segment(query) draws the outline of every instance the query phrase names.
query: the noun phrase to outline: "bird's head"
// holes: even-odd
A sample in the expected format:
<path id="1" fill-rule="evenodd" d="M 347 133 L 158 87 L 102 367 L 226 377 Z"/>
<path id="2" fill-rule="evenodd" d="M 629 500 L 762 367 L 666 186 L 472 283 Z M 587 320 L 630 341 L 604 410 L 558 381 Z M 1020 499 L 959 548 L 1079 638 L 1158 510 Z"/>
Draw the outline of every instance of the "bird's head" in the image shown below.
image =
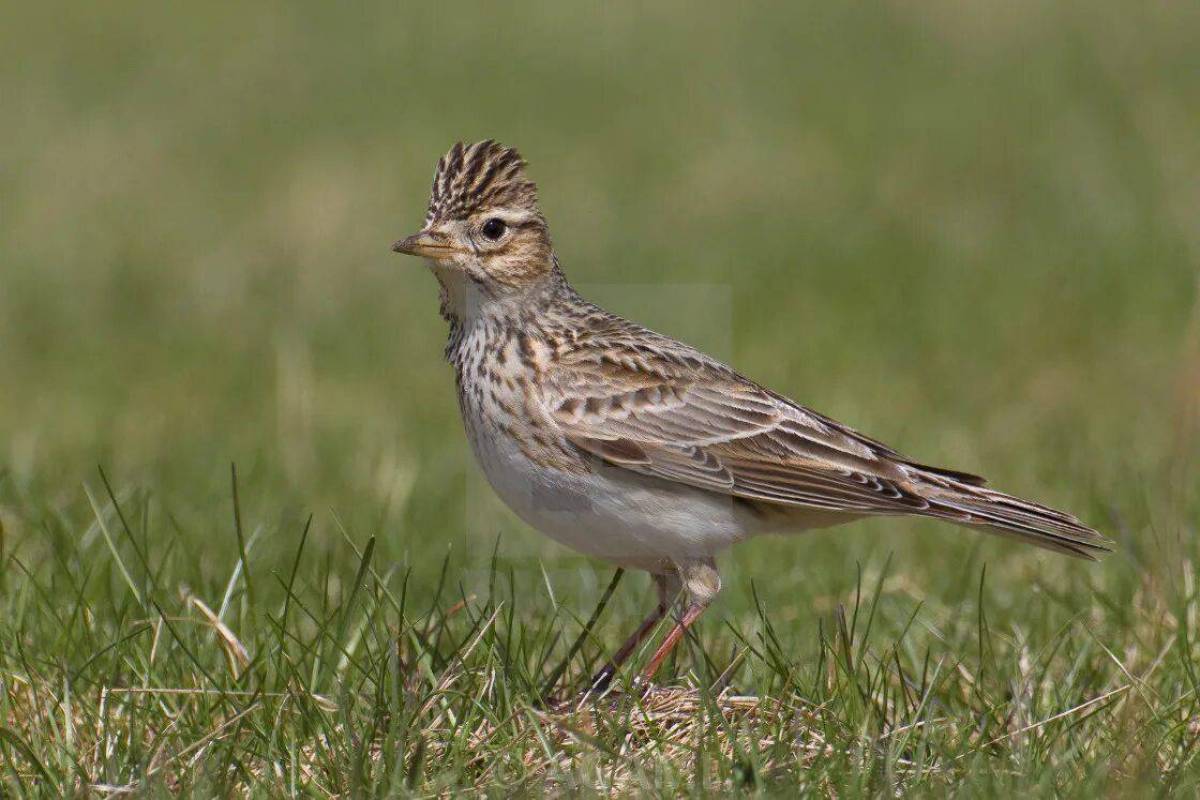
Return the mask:
<path id="1" fill-rule="evenodd" d="M 536 185 L 525 176 L 526 163 L 516 150 L 488 140 L 466 146 L 458 142 L 437 163 L 428 211 L 422 230 L 393 244 L 393 251 L 425 258 L 443 287 L 443 313 L 458 317 L 471 313 L 469 307 L 496 300 L 513 300 L 541 285 L 557 271 L 546 221 L 538 207 Z"/>

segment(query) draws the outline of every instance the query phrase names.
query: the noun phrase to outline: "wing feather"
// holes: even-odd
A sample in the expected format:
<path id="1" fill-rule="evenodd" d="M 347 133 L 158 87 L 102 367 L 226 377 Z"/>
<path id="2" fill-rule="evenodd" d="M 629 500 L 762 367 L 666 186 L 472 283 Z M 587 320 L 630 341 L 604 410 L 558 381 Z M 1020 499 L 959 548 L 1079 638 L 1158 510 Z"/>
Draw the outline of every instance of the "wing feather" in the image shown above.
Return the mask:
<path id="1" fill-rule="evenodd" d="M 848 430 L 746 380 L 731 374 L 690 374 L 673 374 L 662 368 L 639 370 L 633 357 L 603 359 L 599 369 L 594 361 L 577 362 L 563 374 L 547 397 L 548 409 L 574 446 L 621 467 L 703 489 L 758 500 L 853 513 L 913 511 L 925 502 L 900 486 L 903 475 L 885 454 Z"/>
<path id="2" fill-rule="evenodd" d="M 599 327 L 560 350 L 541 390 L 545 410 L 578 449 L 624 469 L 726 495 L 783 506 L 845 512 L 849 516 L 908 513 L 930 516 L 1014 535 L 1033 544 L 1090 559 L 1107 549 L 1108 542 L 1073 516 L 983 487 L 980 476 L 918 464 L 886 445 L 758 385 L 695 350 L 609 315 L 600 317 Z"/>

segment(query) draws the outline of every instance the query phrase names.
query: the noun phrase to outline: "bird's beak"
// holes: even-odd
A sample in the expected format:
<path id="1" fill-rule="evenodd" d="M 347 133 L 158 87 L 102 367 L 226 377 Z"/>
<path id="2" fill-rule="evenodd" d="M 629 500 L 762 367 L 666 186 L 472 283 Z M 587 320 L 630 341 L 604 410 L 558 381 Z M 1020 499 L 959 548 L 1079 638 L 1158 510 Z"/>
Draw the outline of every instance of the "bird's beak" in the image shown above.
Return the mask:
<path id="1" fill-rule="evenodd" d="M 415 234 L 395 242 L 392 246 L 392 250 L 399 253 L 430 258 L 443 258 L 453 253 L 455 249 L 443 234 L 429 230 L 423 230 Z"/>

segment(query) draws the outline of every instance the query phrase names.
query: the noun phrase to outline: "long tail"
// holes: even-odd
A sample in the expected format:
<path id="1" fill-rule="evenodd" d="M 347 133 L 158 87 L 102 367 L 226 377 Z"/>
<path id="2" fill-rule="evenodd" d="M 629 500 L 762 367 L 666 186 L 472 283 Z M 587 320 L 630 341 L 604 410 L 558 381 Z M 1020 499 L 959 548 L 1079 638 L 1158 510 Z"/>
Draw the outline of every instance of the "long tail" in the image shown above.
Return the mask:
<path id="1" fill-rule="evenodd" d="M 1076 557 L 1095 561 L 1112 549 L 1112 543 L 1098 532 L 1067 513 L 982 486 L 983 480 L 972 475 L 918 465 L 911 465 L 917 467 L 916 476 L 922 486 L 921 494 L 930 504 L 924 513 L 930 516 L 949 520 L 993 533 L 1008 535 L 1037 546 Z"/>

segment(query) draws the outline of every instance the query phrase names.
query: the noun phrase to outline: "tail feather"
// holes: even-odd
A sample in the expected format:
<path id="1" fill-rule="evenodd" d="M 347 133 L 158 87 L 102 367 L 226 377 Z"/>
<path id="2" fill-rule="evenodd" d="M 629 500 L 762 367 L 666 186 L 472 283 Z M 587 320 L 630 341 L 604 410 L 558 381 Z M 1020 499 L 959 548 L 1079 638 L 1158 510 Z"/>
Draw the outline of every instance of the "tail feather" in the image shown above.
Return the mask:
<path id="1" fill-rule="evenodd" d="M 904 461 L 905 466 L 913 468 L 923 473 L 932 474 L 944 479 L 948 479 L 973 486 L 983 486 L 988 482 L 984 477 L 971 473 L 940 467 L 936 467 L 918 463 L 913 461 Z"/>
<path id="2" fill-rule="evenodd" d="M 946 472 L 939 471 L 930 476 L 929 491 L 924 493 L 930 504 L 926 513 L 990 532 L 1013 536 L 1030 544 L 1084 559 L 1095 560 L 1112 550 L 1112 543 L 1098 532 L 1071 515 L 1039 504 L 973 484 L 947 479 Z"/>

